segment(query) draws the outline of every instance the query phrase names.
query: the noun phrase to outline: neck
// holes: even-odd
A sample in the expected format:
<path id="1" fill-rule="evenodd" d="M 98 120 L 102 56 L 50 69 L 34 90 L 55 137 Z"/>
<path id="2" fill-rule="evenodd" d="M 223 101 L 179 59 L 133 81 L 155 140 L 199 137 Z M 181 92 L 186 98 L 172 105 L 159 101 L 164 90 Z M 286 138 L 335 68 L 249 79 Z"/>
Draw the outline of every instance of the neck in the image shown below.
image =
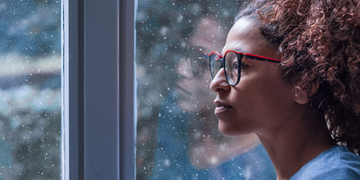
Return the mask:
<path id="1" fill-rule="evenodd" d="M 189 153 L 192 164 L 196 169 L 201 169 L 214 167 L 233 158 L 250 150 L 256 147 L 260 144 L 258 137 L 254 134 L 249 134 L 236 137 L 230 137 L 218 136 L 214 133 L 213 129 L 217 126 L 217 117 L 211 112 L 206 107 L 206 111 L 200 111 L 197 117 L 201 119 L 195 123 L 190 125 L 195 127 L 189 128 L 193 131 L 195 128 L 198 133 L 205 135 L 205 137 L 199 138 L 195 135 L 190 135 L 189 144 Z M 199 147 L 205 147 L 206 151 L 199 153 Z"/>
<path id="2" fill-rule="evenodd" d="M 318 114 L 314 114 L 310 117 L 296 116 L 286 121 L 287 123 L 266 132 L 258 133 L 257 134 L 260 140 L 263 144 L 271 159 L 275 168 L 278 180 L 283 179 L 289 179 L 303 166 L 321 153 L 335 145 L 328 131 L 323 115 Z"/>

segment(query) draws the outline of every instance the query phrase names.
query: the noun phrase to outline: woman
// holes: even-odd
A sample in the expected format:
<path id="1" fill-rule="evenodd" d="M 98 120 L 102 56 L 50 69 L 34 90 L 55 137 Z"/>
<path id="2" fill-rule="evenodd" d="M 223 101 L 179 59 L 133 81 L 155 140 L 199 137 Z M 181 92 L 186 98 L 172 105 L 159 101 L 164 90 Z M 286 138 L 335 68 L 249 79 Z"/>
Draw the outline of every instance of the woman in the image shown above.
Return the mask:
<path id="1" fill-rule="evenodd" d="M 194 29 L 190 36 L 187 37 L 188 40 L 180 43 L 183 54 L 174 69 L 178 76 L 175 87 L 164 99 L 159 111 L 159 117 L 157 121 L 157 142 L 155 150 L 155 165 L 151 173 L 146 179 L 232 179 L 240 180 L 253 179 L 272 179 L 276 178 L 275 171 L 265 150 L 254 133 L 234 138 L 223 136 L 213 128 L 217 126 L 217 118 L 213 114 L 211 108 L 212 101 L 209 97 L 214 98 L 215 94 L 210 92 L 209 85 L 211 78 L 208 73 L 208 60 L 203 54 L 213 49 L 221 49 L 225 42 L 226 33 L 224 27 L 230 28 L 231 24 L 226 24 L 208 15 L 203 15 L 194 21 Z M 208 88 L 197 88 L 203 86 Z"/>
<path id="2" fill-rule="evenodd" d="M 360 60 L 360 22 L 359 1 L 341 0 L 306 0 L 300 1 L 288 0 L 253 2 L 241 11 L 238 19 L 228 34 L 226 42 L 221 54 L 214 52 L 210 54 L 211 71 L 213 78 L 210 87 L 217 95 L 214 101 L 216 106 L 215 113 L 219 120 L 218 128 L 224 134 L 233 136 L 250 133 L 256 133 L 269 155 L 274 165 L 278 179 L 360 179 L 360 159 L 358 155 L 360 147 Z M 253 13 L 255 8 L 257 13 Z"/>
<path id="3" fill-rule="evenodd" d="M 230 28 L 231 24 L 227 24 L 222 21 L 217 21 L 211 16 L 205 15 L 195 22 L 195 28 L 193 34 L 188 38 L 189 42 L 185 43 L 187 48 L 186 52 L 187 58 L 182 58 L 174 68 L 179 78 L 176 82 L 176 92 L 177 96 L 176 100 L 180 110 L 187 112 L 191 116 L 188 118 L 181 118 L 187 122 L 189 127 L 185 128 L 189 135 L 183 143 L 188 145 L 188 153 L 191 163 L 191 169 L 196 169 L 195 173 L 199 179 L 221 179 L 220 177 L 227 179 L 248 179 L 251 177 L 255 179 L 263 178 L 272 179 L 275 177 L 275 171 L 272 166 L 267 154 L 255 134 L 248 134 L 234 138 L 221 136 L 218 131 L 213 128 L 217 126 L 217 119 L 213 113 L 211 108 L 212 101 L 209 97 L 214 98 L 215 96 L 208 87 L 211 79 L 208 75 L 208 59 L 204 57 L 205 52 L 216 49 L 220 50 L 225 43 L 226 32 L 224 27 Z M 191 174 L 188 169 L 187 174 Z M 199 87 L 206 87 L 208 88 L 197 88 Z"/>

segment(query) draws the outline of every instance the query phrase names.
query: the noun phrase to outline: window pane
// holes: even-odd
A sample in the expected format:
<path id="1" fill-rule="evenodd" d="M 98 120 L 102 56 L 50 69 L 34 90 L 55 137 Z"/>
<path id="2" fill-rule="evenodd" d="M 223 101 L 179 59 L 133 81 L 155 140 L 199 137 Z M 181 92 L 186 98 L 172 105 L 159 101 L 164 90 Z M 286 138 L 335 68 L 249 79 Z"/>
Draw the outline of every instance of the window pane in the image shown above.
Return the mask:
<path id="1" fill-rule="evenodd" d="M 2 0 L 0 3 L 0 36 L 2 44 L 0 48 L 0 141 L 0 179 L 60 179 L 61 175 L 61 61 L 60 55 L 61 53 L 61 35 L 60 31 L 61 11 L 61 4 L 60 0 Z"/>
<path id="2" fill-rule="evenodd" d="M 136 57 L 137 67 L 136 72 L 138 84 L 137 95 L 137 110 L 138 114 L 137 133 L 137 151 L 136 167 L 137 179 L 276 179 L 275 171 L 265 150 L 254 134 L 231 138 L 221 135 L 218 130 L 213 101 L 216 95 L 209 90 L 211 78 L 208 61 L 206 55 L 213 51 L 221 52 L 224 45 L 227 33 L 234 22 L 234 18 L 241 3 L 239 0 L 184 1 L 180 0 L 163 1 L 153 0 L 138 0 L 139 4 L 136 21 L 137 43 L 137 53 Z"/>

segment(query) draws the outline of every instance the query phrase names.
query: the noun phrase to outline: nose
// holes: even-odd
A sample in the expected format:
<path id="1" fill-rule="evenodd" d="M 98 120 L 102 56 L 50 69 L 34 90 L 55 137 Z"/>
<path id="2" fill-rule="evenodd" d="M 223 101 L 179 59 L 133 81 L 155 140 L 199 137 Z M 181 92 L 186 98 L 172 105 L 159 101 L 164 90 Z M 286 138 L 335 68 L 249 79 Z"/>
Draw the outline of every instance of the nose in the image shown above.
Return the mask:
<path id="1" fill-rule="evenodd" d="M 211 82 L 210 85 L 210 89 L 215 92 L 226 91 L 230 90 L 231 87 L 230 86 L 226 79 L 224 69 L 222 68 L 215 76 Z"/>

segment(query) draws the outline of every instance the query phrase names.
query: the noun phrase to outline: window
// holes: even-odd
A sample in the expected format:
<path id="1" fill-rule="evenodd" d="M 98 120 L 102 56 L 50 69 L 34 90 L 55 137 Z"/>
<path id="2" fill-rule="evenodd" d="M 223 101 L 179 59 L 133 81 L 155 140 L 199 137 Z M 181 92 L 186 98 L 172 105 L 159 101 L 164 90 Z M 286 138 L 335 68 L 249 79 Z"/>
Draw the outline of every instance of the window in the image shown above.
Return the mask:
<path id="1" fill-rule="evenodd" d="M 61 42 L 61 2 L 58 0 L 42 0 L 36 1 L 24 0 L 18 1 L 2 0 L 0 3 L 0 36 L 1 40 L 0 53 L 1 68 L 0 73 L 0 171 L 0 179 L 61 179 Z"/>
<path id="2" fill-rule="evenodd" d="M 105 1 L 86 0 L 63 0 L 64 15 L 63 40 L 63 83 L 64 109 L 63 113 L 64 131 L 63 136 L 64 144 L 63 179 L 138 179 L 163 179 L 167 177 L 182 179 L 214 179 L 257 178 L 256 175 L 269 174 L 269 177 L 274 177 L 265 151 L 252 135 L 237 138 L 226 138 L 217 132 L 216 119 L 213 115 L 211 100 L 213 95 L 208 89 L 210 75 L 206 66 L 206 53 L 216 50 L 220 51 L 224 43 L 226 34 L 231 25 L 240 1 L 213 1 L 199 2 L 175 0 L 168 1 L 148 0 L 135 1 L 131 0 Z"/>
<path id="3" fill-rule="evenodd" d="M 148 0 L 140 0 L 136 18 L 136 58 L 137 66 L 136 70 L 137 80 L 137 114 L 136 171 L 137 179 L 276 179 L 275 172 L 265 150 L 255 135 L 246 135 L 234 138 L 225 137 L 217 131 L 217 119 L 214 115 L 214 106 L 213 101 L 216 95 L 210 91 L 209 87 L 211 79 L 208 62 L 207 54 L 213 51 L 220 52 L 225 43 L 226 34 L 234 22 L 234 18 L 242 1 L 236 0 L 183 1 L 177 0 L 168 1 Z"/>
<path id="4" fill-rule="evenodd" d="M 0 108 L 0 143 L 1 154 L 0 179 L 134 179 L 134 173 L 134 96 L 134 76 L 133 72 L 134 40 L 134 18 L 135 4 L 133 0 L 116 1 L 50 0 L 41 0 L 35 1 L 25 0 L 15 1 L 5 0 L 0 3 L 0 11 L 2 20 L 0 29 L 2 41 L 5 45 L 0 47 L 0 59 L 2 63 L 0 75 L 1 93 Z"/>
<path id="5" fill-rule="evenodd" d="M 64 69 L 63 73 L 64 91 L 64 158 L 63 179 L 77 180 L 122 179 L 134 179 L 134 155 L 134 77 L 134 17 L 136 1 L 130 0 L 112 1 L 84 0 L 63 0 L 64 15 L 63 46 Z"/>

